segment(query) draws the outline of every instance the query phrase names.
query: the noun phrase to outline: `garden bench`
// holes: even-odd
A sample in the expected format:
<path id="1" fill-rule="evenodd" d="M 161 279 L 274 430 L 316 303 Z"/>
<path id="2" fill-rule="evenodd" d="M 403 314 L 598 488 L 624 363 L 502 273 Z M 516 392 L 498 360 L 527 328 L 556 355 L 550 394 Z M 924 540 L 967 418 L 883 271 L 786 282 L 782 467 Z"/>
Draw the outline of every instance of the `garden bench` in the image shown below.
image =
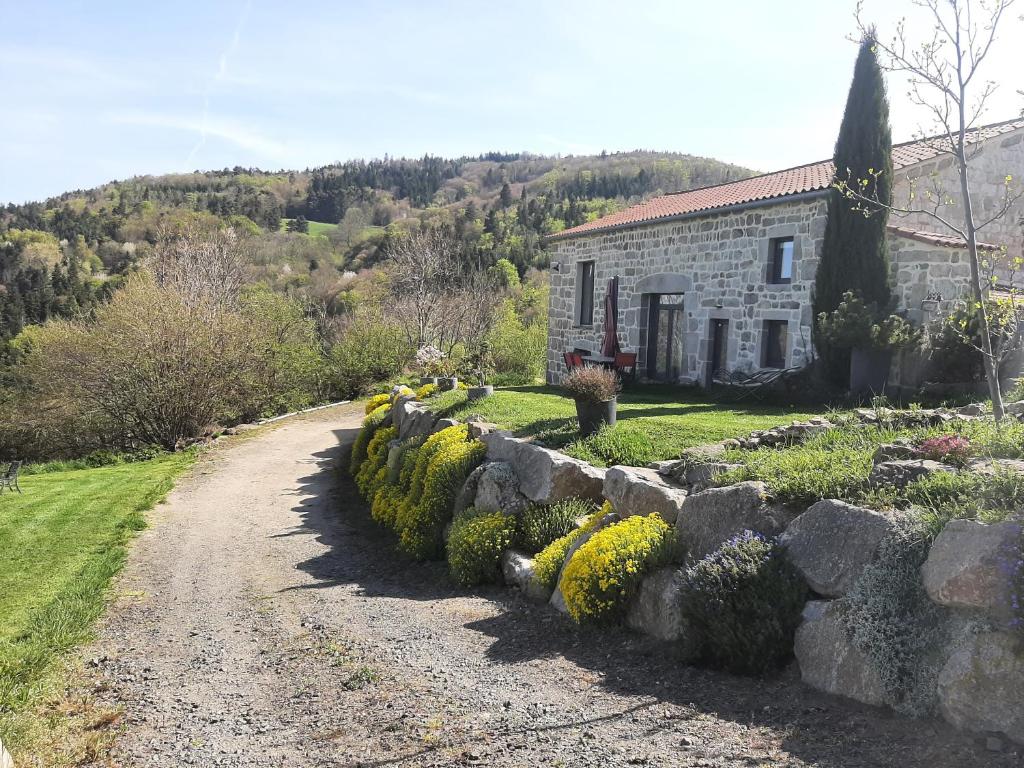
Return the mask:
<path id="1" fill-rule="evenodd" d="M 2 493 L 4 488 L 8 488 L 22 492 L 18 483 L 18 479 L 22 463 L 21 461 L 14 461 L 9 465 L 7 469 L 0 477 L 0 493 Z"/>
<path id="2" fill-rule="evenodd" d="M 783 369 L 765 369 L 753 372 L 720 370 L 715 372 L 712 377 L 712 383 L 727 387 L 726 391 L 734 395 L 737 402 L 749 397 L 758 400 L 763 399 L 771 390 L 773 386 L 791 374 L 802 369 L 796 367 Z"/>

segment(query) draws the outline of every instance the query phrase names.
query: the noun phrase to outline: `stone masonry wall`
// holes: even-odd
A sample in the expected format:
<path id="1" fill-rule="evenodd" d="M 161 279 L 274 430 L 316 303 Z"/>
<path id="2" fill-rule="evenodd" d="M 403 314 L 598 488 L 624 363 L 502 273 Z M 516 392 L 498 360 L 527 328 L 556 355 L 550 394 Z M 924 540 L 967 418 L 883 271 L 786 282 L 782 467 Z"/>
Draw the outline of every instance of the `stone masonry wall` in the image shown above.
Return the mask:
<path id="1" fill-rule="evenodd" d="M 726 368 L 751 370 L 761 367 L 763 321 L 783 320 L 789 323 L 787 366 L 797 366 L 809 362 L 812 318 L 810 298 L 825 225 L 826 205 L 824 196 L 743 211 L 643 226 L 551 243 L 551 259 L 560 266 L 552 273 L 547 376 L 550 382 L 558 381 L 565 371 L 561 352 L 579 347 L 597 352 L 602 341 L 603 303 L 609 278 L 619 276 L 619 339 L 624 349 L 640 352 L 641 373 L 646 361 L 647 321 L 644 295 L 684 292 L 685 323 L 683 383 L 702 382 L 708 365 L 710 320 L 725 319 L 730 322 Z M 768 248 L 771 238 L 794 237 L 793 282 L 779 285 L 767 283 Z M 594 324 L 582 327 L 575 322 L 578 262 L 595 261 Z"/>
<path id="2" fill-rule="evenodd" d="M 976 220 L 982 221 L 998 212 L 1004 198 L 1006 176 L 1011 175 L 1018 194 L 1024 184 L 1024 128 L 992 139 L 979 146 L 979 152 L 971 161 L 971 196 Z M 917 200 L 935 185 L 956 199 L 960 198 L 959 177 L 951 158 L 944 156 L 897 172 L 894 181 L 894 205 L 906 205 L 912 182 Z M 1010 256 L 1024 256 L 1024 230 L 1021 225 L 1024 214 L 1024 199 L 1020 199 L 1006 215 L 981 231 L 979 235 L 982 241 L 1007 246 Z M 889 220 L 898 226 L 934 232 L 951 232 L 927 214 L 913 214 L 905 217 L 893 217 Z M 940 207 L 938 212 L 949 220 L 962 222 L 962 210 L 960 205 L 946 205 Z"/>

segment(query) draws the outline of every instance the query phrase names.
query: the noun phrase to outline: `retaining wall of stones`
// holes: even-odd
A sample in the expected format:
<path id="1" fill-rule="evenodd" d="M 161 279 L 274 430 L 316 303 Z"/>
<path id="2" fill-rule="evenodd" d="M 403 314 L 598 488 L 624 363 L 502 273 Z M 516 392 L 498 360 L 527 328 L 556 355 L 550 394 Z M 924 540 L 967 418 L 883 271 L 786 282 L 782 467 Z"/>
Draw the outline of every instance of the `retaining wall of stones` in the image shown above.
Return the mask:
<path id="1" fill-rule="evenodd" d="M 711 487 L 715 474 L 731 468 L 706 449 L 700 457 L 640 467 L 600 468 L 514 436 L 487 423 L 469 421 L 470 434 L 487 444 L 487 461 L 469 477 L 456 505 L 517 514 L 532 502 L 547 504 L 569 496 L 611 501 L 615 512 L 603 519 L 597 529 L 629 516 L 657 513 L 675 528 L 681 558 L 675 565 L 647 575 L 627 611 L 624 623 L 635 630 L 674 644 L 683 655 L 696 641 L 679 609 L 683 570 L 746 529 L 778 538 L 813 592 L 797 634 L 794 651 L 803 681 L 814 688 L 877 706 L 897 706 L 874 663 L 856 645 L 843 618 L 849 604 L 848 596 L 899 521 L 896 515 L 859 507 L 837 500 L 823 500 L 802 511 L 775 503 L 763 482 L 745 482 L 723 487 Z M 1024 745 L 1024 632 L 1013 624 L 1021 614 L 1012 610 L 1014 567 L 1021 566 L 1024 517 L 992 525 L 962 519 L 949 523 L 935 541 L 921 572 L 928 597 L 938 609 L 937 631 L 946 639 L 928 662 L 938 671 L 931 683 L 938 712 L 952 725 L 969 731 L 997 733 Z M 566 612 L 559 586 L 550 594 L 533 581 L 533 561 L 525 553 L 509 550 L 503 556 L 504 580 L 529 598 Z M 905 482 L 922 474 L 952 468 L 910 457 L 894 444 L 876 454 L 878 482 Z M 428 434 L 455 422 L 438 418 L 424 405 L 408 398 L 395 404 L 392 417 L 402 439 Z M 743 438 L 750 447 L 797 442 L 834 425 L 820 418 Z M 961 413 L 946 411 L 915 412 L 913 418 L 933 421 L 980 417 L 970 406 Z M 870 424 L 880 415 L 866 409 L 857 416 Z M 584 535 L 570 548 L 566 564 L 585 541 Z M 1000 468 L 1024 473 L 1024 463 Z M 977 465 L 964 471 L 986 471 Z"/>

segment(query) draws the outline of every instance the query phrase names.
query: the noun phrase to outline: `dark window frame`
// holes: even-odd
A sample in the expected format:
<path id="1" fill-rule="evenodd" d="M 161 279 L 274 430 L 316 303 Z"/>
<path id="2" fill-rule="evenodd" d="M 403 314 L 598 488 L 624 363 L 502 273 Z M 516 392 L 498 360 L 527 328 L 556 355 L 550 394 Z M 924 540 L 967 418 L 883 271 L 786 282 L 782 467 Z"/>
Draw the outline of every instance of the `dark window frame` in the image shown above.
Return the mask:
<path id="1" fill-rule="evenodd" d="M 765 320 L 762 329 L 762 352 L 761 356 L 763 368 L 778 369 L 785 369 L 788 352 L 789 321 L 783 320 Z M 775 357 L 776 351 L 781 356 Z"/>
<path id="2" fill-rule="evenodd" d="M 581 270 L 578 280 L 578 307 L 577 326 L 592 326 L 594 321 L 595 276 L 596 270 L 596 262 L 592 260 L 577 262 L 577 268 Z"/>
<path id="3" fill-rule="evenodd" d="M 769 252 L 767 278 L 768 284 L 791 284 L 793 271 L 795 264 L 795 239 L 792 235 L 784 237 L 772 238 L 769 242 Z M 782 273 L 784 261 L 783 256 L 783 246 L 787 243 L 791 244 L 789 277 L 783 277 Z"/>

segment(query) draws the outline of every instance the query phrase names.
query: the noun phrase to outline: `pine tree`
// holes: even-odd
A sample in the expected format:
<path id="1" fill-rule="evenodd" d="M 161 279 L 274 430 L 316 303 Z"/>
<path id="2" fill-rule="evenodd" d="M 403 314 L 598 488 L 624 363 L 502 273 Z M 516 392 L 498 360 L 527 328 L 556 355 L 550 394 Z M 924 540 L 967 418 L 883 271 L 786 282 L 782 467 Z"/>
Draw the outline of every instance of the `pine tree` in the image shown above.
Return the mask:
<path id="1" fill-rule="evenodd" d="M 886 231 L 888 212 L 884 209 L 873 210 L 867 216 L 835 189 L 829 197 L 828 215 L 821 255 L 816 274 L 814 301 L 814 315 L 835 311 L 847 290 L 857 293 L 869 304 L 874 303 L 880 312 L 888 309 L 891 299 Z M 884 205 L 891 205 L 893 177 L 888 103 L 883 75 L 876 58 L 873 35 L 867 35 L 861 42 L 843 119 L 834 152 L 837 180 L 847 181 L 852 185 L 866 179 L 870 182 L 865 191 Z M 843 379 L 849 356 L 843 351 L 825 349 L 822 338 L 815 339 L 831 376 L 838 381 Z"/>

